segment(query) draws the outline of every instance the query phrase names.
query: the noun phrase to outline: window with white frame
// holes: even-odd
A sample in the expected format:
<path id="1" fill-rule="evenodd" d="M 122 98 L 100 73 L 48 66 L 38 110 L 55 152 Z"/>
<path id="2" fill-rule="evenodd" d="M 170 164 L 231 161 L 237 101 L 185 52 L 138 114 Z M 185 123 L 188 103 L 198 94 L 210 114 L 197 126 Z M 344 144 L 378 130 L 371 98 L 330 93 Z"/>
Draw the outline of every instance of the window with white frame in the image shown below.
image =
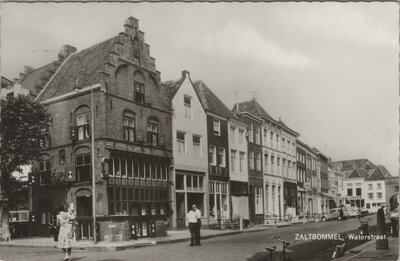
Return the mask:
<path id="1" fill-rule="evenodd" d="M 238 138 L 239 144 L 243 144 L 244 136 L 244 130 L 240 129 L 239 128 L 238 134 Z"/>
<path id="2" fill-rule="evenodd" d="M 273 145 L 273 133 L 271 130 L 270 135 L 270 146 L 272 149 Z"/>
<path id="3" fill-rule="evenodd" d="M 280 148 L 279 147 L 279 136 L 280 135 L 276 134 L 276 149 Z"/>
<path id="4" fill-rule="evenodd" d="M 383 193 L 379 192 L 377 194 L 377 199 L 380 200 L 382 199 L 382 194 Z"/>
<path id="5" fill-rule="evenodd" d="M 236 157 L 237 151 L 235 150 L 231 150 L 231 170 L 234 171 L 236 170 Z"/>
<path id="6" fill-rule="evenodd" d="M 356 183 L 355 186 L 361 186 L 361 183 Z"/>
<path id="7" fill-rule="evenodd" d="M 256 151 L 255 156 L 256 170 L 259 171 L 261 171 L 261 156 L 259 152 L 257 152 Z"/>
<path id="8" fill-rule="evenodd" d="M 250 170 L 254 170 L 254 153 L 252 150 L 249 154 L 249 168 Z"/>
<path id="9" fill-rule="evenodd" d="M 378 190 L 382 189 L 382 184 L 381 183 L 377 183 L 377 188 Z"/>
<path id="10" fill-rule="evenodd" d="M 245 154 L 244 152 L 240 152 L 239 155 L 239 170 L 241 173 L 245 170 L 244 169 L 245 165 L 244 167 Z"/>
<path id="11" fill-rule="evenodd" d="M 197 135 L 193 135 L 192 139 L 193 147 L 193 155 L 196 157 L 201 157 L 201 136 Z"/>
<path id="12" fill-rule="evenodd" d="M 90 132 L 89 127 L 90 129 L 89 121 L 90 113 L 88 112 L 86 113 L 78 114 L 76 117 L 77 126 L 78 140 L 82 140 L 90 138 Z"/>
<path id="13" fill-rule="evenodd" d="M 249 142 L 253 143 L 254 142 L 253 139 L 253 126 L 254 125 L 250 124 L 248 130 L 248 134 Z"/>
<path id="14" fill-rule="evenodd" d="M 179 154 L 184 154 L 186 153 L 185 144 L 185 133 L 180 131 L 177 131 L 176 135 L 177 139 L 177 149 Z"/>
<path id="15" fill-rule="evenodd" d="M 373 188 L 373 184 L 368 184 L 368 190 L 372 190 Z"/>
<path id="16" fill-rule="evenodd" d="M 225 153 L 225 149 L 223 148 L 218 148 L 218 163 L 220 167 L 225 167 L 226 165 Z"/>
<path id="17" fill-rule="evenodd" d="M 262 187 L 255 187 L 255 214 L 263 214 L 263 198 Z"/>
<path id="18" fill-rule="evenodd" d="M 267 173 L 268 163 L 268 154 L 264 154 L 264 173 Z"/>
<path id="19" fill-rule="evenodd" d="M 256 144 L 260 144 L 260 137 L 261 139 L 260 132 L 260 126 L 255 126 L 255 142 Z"/>
<path id="20" fill-rule="evenodd" d="M 285 138 L 282 137 L 281 148 L 282 151 L 285 151 Z"/>
<path id="21" fill-rule="evenodd" d="M 185 95 L 184 96 L 184 100 L 185 114 L 185 118 L 190 119 L 192 119 L 192 97 Z"/>
<path id="22" fill-rule="evenodd" d="M 216 119 L 213 119 L 213 134 L 217 136 L 220 136 L 220 120 Z"/>
<path id="23" fill-rule="evenodd" d="M 274 174 L 274 156 L 271 156 L 271 174 Z"/>
<path id="24" fill-rule="evenodd" d="M 123 117 L 123 126 L 124 140 L 131 141 L 135 141 L 135 114 L 134 114 L 130 112 L 124 112 Z"/>
<path id="25" fill-rule="evenodd" d="M 368 193 L 368 198 L 369 200 L 373 200 L 373 193 Z"/>
<path id="26" fill-rule="evenodd" d="M 147 126 L 147 142 L 153 146 L 157 146 L 158 144 L 158 132 L 159 130 L 158 125 L 158 120 L 154 119 L 148 119 Z"/>
<path id="27" fill-rule="evenodd" d="M 235 142 L 235 140 L 236 128 L 234 127 L 230 127 L 230 134 L 229 132 L 230 136 L 230 140 L 231 142 Z"/>
<path id="28" fill-rule="evenodd" d="M 267 129 L 264 129 L 263 134 L 263 138 L 264 140 L 263 145 L 265 145 L 266 147 L 267 143 L 267 137 L 268 133 Z"/>
<path id="29" fill-rule="evenodd" d="M 209 149 L 209 155 L 210 165 L 214 165 L 215 167 L 216 163 L 216 147 L 214 146 L 210 146 Z"/>

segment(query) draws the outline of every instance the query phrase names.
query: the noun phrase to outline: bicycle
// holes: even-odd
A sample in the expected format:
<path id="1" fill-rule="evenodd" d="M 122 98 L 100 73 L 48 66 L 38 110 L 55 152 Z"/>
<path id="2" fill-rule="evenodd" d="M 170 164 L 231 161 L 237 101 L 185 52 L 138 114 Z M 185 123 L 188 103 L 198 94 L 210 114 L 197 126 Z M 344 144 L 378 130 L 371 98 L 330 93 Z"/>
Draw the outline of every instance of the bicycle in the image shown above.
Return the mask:
<path id="1" fill-rule="evenodd" d="M 286 255 L 286 248 L 290 246 L 294 245 L 295 240 L 289 241 L 287 241 L 280 239 L 280 235 L 277 234 L 270 238 L 272 240 L 276 239 L 280 242 L 282 242 L 282 244 L 283 248 L 280 256 L 279 259 L 276 259 L 275 257 L 275 260 L 284 261 L 291 261 L 291 259 L 287 258 Z M 274 247 L 266 247 L 267 252 L 269 252 L 269 256 L 271 261 L 274 260 L 274 253 L 276 252 L 276 246 L 272 246 Z"/>
<path id="2" fill-rule="evenodd" d="M 292 245 L 293 245 L 295 240 L 289 241 L 281 240 L 279 235 L 276 235 L 270 238 L 271 240 L 276 239 L 278 239 L 283 245 L 283 249 L 281 254 L 278 260 L 278 257 L 276 253 L 276 246 L 270 247 L 266 247 L 266 252 L 259 252 L 255 253 L 252 257 L 248 258 L 247 261 L 293 261 L 293 260 L 286 257 L 286 248 Z"/>
<path id="3" fill-rule="evenodd" d="M 334 251 L 332 255 L 332 260 L 337 259 L 335 258 L 340 257 L 344 255 L 346 250 L 346 245 L 348 237 L 349 236 L 345 235 L 339 238 L 340 241 L 344 243 L 341 244 L 337 244 Z"/>

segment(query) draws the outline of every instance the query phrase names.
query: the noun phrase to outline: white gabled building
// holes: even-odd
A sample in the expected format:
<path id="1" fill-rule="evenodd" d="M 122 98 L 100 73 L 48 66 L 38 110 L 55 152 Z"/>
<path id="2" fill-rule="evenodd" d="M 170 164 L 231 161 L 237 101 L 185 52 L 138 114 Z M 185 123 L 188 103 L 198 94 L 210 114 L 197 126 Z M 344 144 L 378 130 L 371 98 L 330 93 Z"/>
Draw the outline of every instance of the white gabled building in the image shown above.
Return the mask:
<path id="1" fill-rule="evenodd" d="M 193 86 L 191 81 L 189 72 L 183 70 L 181 79 L 176 81 L 168 81 L 163 84 L 163 90 L 166 96 L 172 99 L 173 116 L 172 119 L 173 153 L 174 160 L 173 169 L 173 183 L 171 187 L 171 203 L 173 212 L 172 219 L 172 228 L 178 228 L 187 226 L 185 215 L 194 203 L 201 210 L 202 216 L 202 224 L 206 225 L 208 218 L 208 164 L 207 141 L 207 119 L 205 111 Z"/>

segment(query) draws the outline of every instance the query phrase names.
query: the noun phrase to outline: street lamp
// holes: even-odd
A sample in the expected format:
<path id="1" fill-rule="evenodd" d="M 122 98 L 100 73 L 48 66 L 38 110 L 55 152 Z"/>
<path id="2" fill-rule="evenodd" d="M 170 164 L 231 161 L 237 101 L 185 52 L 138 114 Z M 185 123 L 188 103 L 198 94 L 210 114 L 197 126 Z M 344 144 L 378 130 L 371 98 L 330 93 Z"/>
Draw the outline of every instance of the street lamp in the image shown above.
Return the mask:
<path id="1" fill-rule="evenodd" d="M 96 209 L 95 176 L 95 154 L 94 133 L 94 107 L 93 88 L 98 87 L 100 86 L 98 85 L 92 85 L 88 86 L 90 89 L 91 105 L 91 158 L 92 180 L 92 207 L 93 229 L 93 243 L 97 245 L 96 217 Z M 76 80 L 74 88 L 77 91 L 81 90 L 81 85 L 79 81 L 81 80 L 84 82 L 87 80 L 82 77 L 81 77 Z"/>
<path id="2" fill-rule="evenodd" d="M 92 172 L 92 205 L 93 225 L 93 241 L 95 245 L 97 243 L 96 218 L 96 207 L 95 178 L 95 161 L 94 134 L 94 113 L 93 90 L 93 86 L 90 86 L 91 94 L 91 146 L 92 144 L 91 153 L 92 158 L 91 162 Z"/>

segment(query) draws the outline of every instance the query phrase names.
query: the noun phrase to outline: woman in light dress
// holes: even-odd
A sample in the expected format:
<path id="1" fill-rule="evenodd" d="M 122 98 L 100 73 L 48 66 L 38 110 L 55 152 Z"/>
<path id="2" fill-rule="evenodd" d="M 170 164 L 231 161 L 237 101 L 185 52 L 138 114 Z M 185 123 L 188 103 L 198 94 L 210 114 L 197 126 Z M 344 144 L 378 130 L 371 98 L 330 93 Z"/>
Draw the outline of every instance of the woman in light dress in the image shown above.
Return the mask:
<path id="1" fill-rule="evenodd" d="M 65 211 L 64 207 L 60 207 L 56 209 L 59 214 L 57 216 L 57 225 L 61 228 L 59 229 L 58 242 L 58 248 L 63 249 L 61 250 L 65 253 L 65 257 L 64 260 L 70 261 L 72 249 L 72 246 L 75 244 L 76 240 L 75 234 L 73 228 L 73 223 L 75 219 L 75 215 L 68 212 L 65 212 Z"/>

